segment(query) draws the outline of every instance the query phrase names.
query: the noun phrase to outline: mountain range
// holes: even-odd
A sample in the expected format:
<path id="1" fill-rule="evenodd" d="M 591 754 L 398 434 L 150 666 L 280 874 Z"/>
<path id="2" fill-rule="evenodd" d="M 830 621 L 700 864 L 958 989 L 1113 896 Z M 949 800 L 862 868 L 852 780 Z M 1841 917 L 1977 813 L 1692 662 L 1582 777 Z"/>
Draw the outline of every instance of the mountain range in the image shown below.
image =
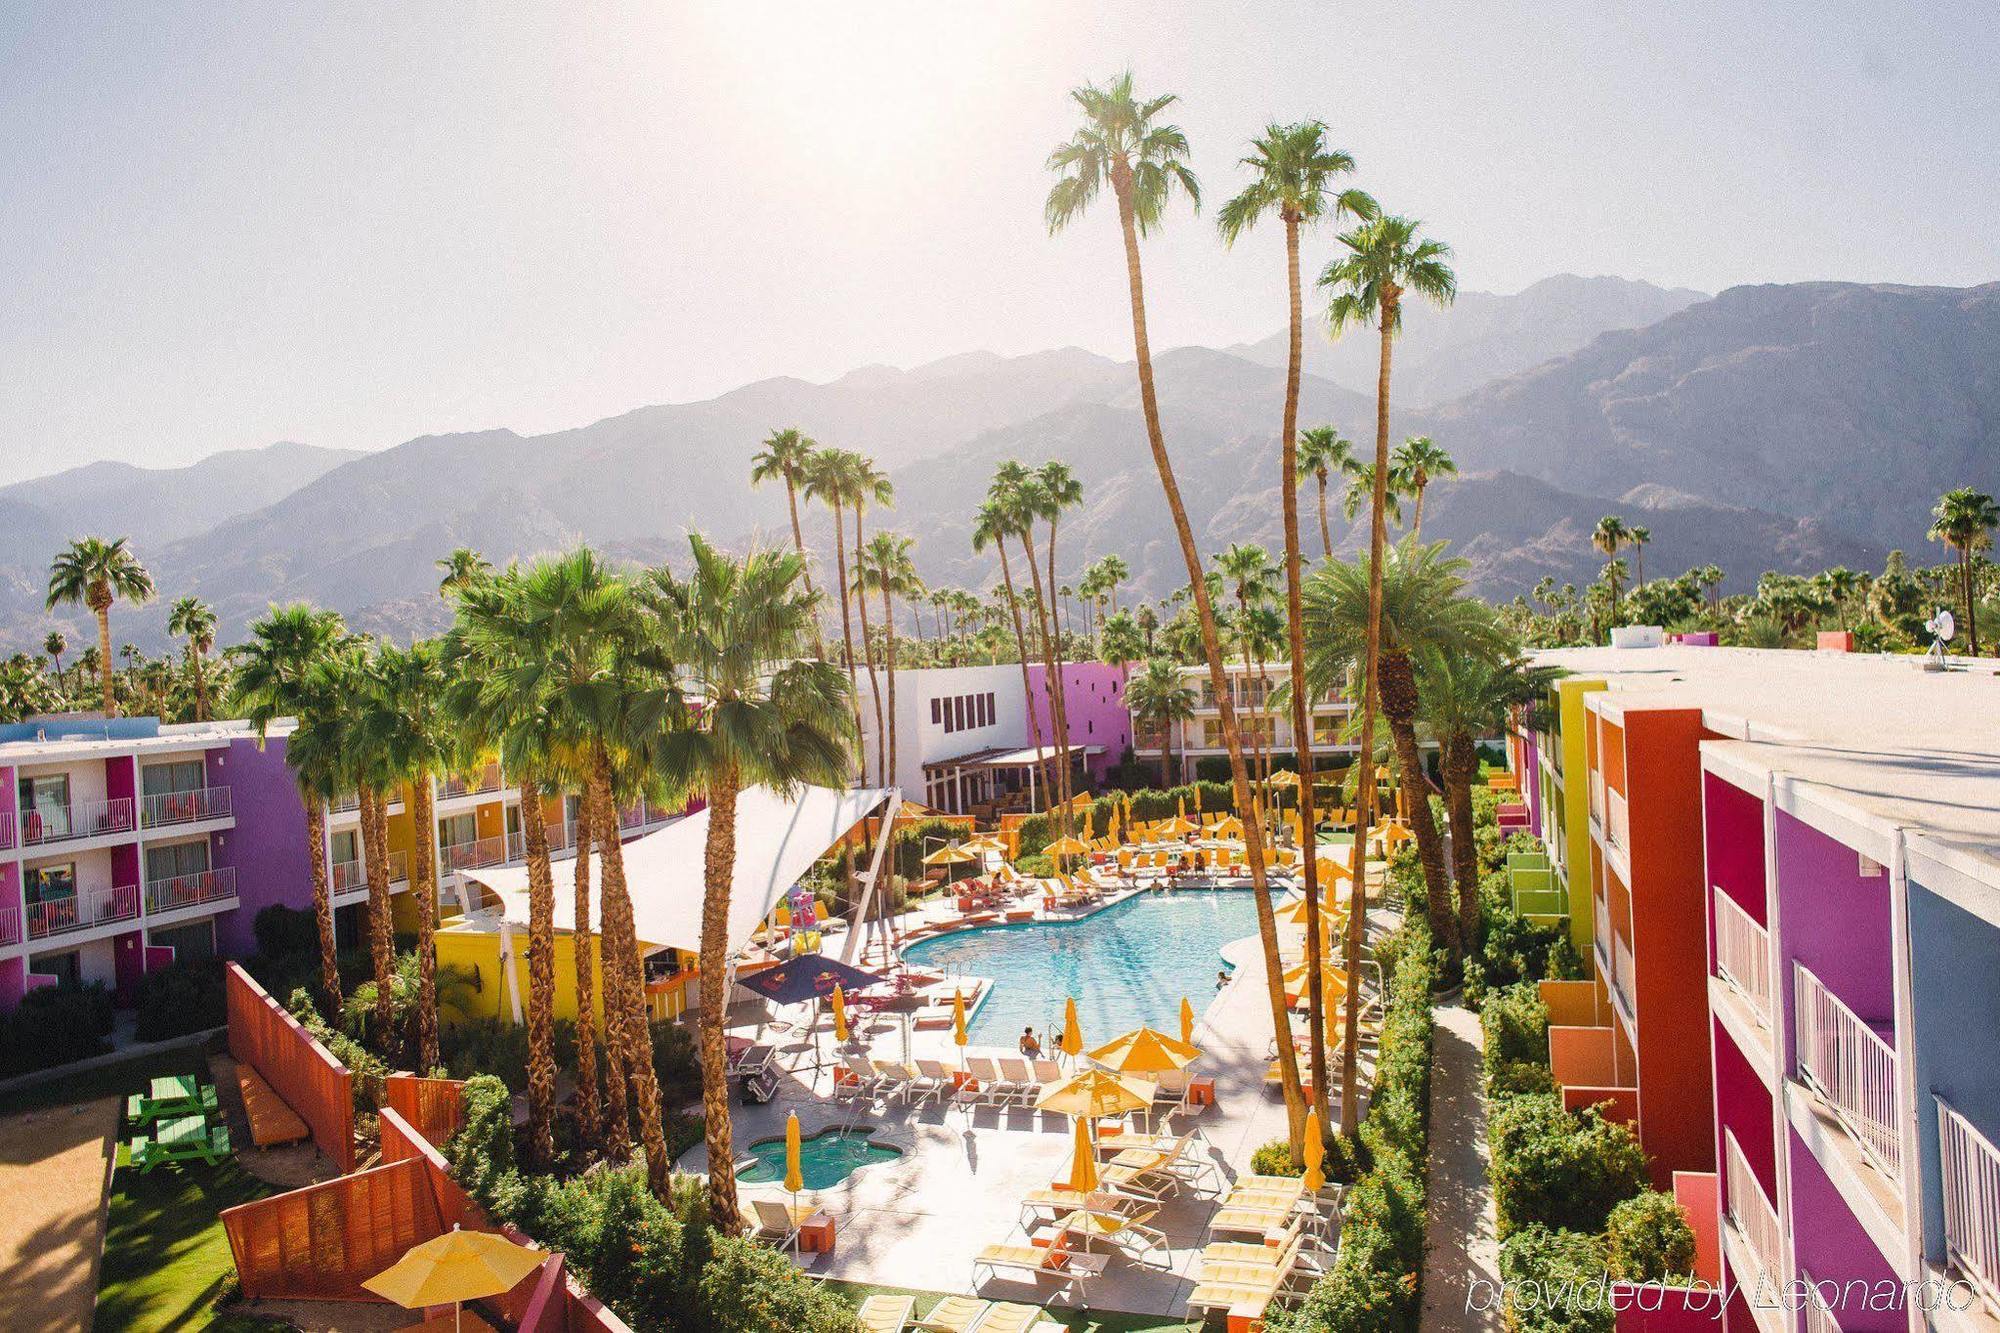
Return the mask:
<path id="1" fill-rule="evenodd" d="M 906 370 L 868 366 L 824 385 L 777 377 L 705 401 L 645 407 L 580 428 L 531 437 L 504 430 L 424 437 L 368 455 L 279 445 L 160 472 L 102 463 L 0 490 L 0 647 L 35 649 L 50 621 L 39 609 L 49 553 L 72 534 L 132 535 L 167 600 L 190 591 L 216 604 L 227 640 L 272 602 L 305 598 L 343 611 L 356 626 L 401 637 L 443 625 L 434 560 L 461 544 L 501 561 L 588 540 L 622 559 L 678 559 L 690 526 L 731 544 L 790 541 L 782 488 L 750 488 L 750 458 L 771 428 L 788 425 L 873 456 L 895 482 L 897 505 L 868 519 L 916 536 L 919 569 L 930 582 L 986 587 L 998 577 L 991 557 L 972 555 L 966 534 L 993 467 L 1007 458 L 1068 460 L 1085 486 L 1085 505 L 1062 523 L 1062 572 L 1114 550 L 1133 568 L 1131 595 L 1160 596 L 1185 581 L 1147 449 L 1132 364 L 1071 347 L 1016 357 L 971 352 Z M 1650 528 L 1649 576 L 1713 562 L 1741 589 L 1766 569 L 1876 568 L 1892 544 L 1923 560 L 1929 505 L 1950 486 L 2000 487 L 2000 284 L 1961 289 L 1827 283 L 1732 288 L 1713 298 L 1616 279 L 1555 277 L 1509 297 L 1466 292 L 1450 310 L 1413 313 L 1397 349 L 1395 436 L 1428 432 L 1458 458 L 1463 475 L 1433 485 L 1423 528 L 1469 558 L 1478 592 L 1509 597 L 1544 576 L 1585 583 L 1602 563 L 1588 539 L 1598 516 L 1616 512 Z M 1282 337 L 1225 349 L 1179 347 L 1155 358 L 1164 428 L 1202 549 L 1279 540 L 1276 436 L 1284 370 Z M 1331 345 L 1315 339 L 1302 388 L 1302 424 L 1329 422 L 1372 444 L 1374 339 L 1351 336 Z M 117 638 L 157 647 L 165 614 L 161 604 L 114 614 Z M 1356 550 L 1364 530 L 1342 520 L 1332 495 L 1335 549 Z M 1310 483 L 1303 513 L 1310 551 L 1320 544 Z M 807 538 L 825 551 L 831 524 L 810 513 Z"/>

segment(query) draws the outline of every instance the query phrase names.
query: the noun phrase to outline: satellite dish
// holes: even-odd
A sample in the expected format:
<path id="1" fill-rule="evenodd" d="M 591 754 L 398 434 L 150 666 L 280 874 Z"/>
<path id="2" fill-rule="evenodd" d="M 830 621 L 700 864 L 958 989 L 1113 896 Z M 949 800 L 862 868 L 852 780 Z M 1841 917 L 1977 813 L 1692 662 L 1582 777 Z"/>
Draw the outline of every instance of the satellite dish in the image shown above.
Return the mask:
<path id="1" fill-rule="evenodd" d="M 1930 620 L 1926 622 L 1925 628 L 1939 644 L 1951 642 L 1955 634 L 1955 618 L 1949 609 L 1939 609 Z"/>

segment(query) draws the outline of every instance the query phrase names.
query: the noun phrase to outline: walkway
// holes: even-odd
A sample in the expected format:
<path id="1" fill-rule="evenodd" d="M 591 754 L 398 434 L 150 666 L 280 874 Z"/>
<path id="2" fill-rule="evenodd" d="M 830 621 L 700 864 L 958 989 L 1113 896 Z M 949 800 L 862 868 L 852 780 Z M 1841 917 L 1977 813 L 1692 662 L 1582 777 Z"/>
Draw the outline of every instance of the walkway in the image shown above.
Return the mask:
<path id="1" fill-rule="evenodd" d="M 1482 1083 L 1482 1035 L 1478 1015 L 1456 1003 L 1434 1009 L 1435 1030 L 1428 1185 L 1428 1251 L 1421 1327 L 1429 1333 L 1497 1333 L 1503 1326 L 1497 1308 L 1498 1254 L 1495 1211 L 1489 1181 L 1485 1098 Z"/>
<path id="2" fill-rule="evenodd" d="M 9 1327 L 45 1329 L 88 1329 L 92 1322 L 105 1220 L 105 1200 L 118 1117 L 116 1100 L 106 1098 L 27 1112 L 0 1120 L 0 1178 L 6 1181 L 4 1213 L 0 1213 L 0 1309 L 6 1309 Z"/>

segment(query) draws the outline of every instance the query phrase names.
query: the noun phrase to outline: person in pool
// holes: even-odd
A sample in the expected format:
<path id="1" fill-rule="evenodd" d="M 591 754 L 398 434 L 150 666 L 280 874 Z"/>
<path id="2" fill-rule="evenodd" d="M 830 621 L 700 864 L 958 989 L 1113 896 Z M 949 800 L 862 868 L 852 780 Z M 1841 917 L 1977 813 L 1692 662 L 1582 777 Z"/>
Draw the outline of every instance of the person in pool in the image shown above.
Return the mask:
<path id="1" fill-rule="evenodd" d="M 1216 987 L 1219 991 L 1227 986 L 1231 978 L 1231 974 L 1229 970 L 1225 968 L 1218 971 L 1216 985 Z"/>
<path id="2" fill-rule="evenodd" d="M 1042 1053 L 1041 1045 L 1031 1026 L 1024 1030 L 1017 1047 L 1021 1054 L 1032 1059 L 1039 1058 Z"/>

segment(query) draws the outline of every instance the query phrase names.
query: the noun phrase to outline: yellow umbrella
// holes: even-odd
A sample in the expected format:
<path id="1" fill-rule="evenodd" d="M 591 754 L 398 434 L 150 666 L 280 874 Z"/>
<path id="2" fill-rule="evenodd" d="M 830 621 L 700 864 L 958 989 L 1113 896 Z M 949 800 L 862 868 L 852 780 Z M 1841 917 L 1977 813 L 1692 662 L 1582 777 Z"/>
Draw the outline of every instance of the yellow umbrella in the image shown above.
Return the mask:
<path id="1" fill-rule="evenodd" d="M 1202 812 L 1202 793 L 1198 782 L 1194 786 L 1195 810 L 1198 815 Z"/>
<path id="2" fill-rule="evenodd" d="M 839 1042 L 847 1042 L 850 1036 L 843 989 L 837 982 L 832 992 L 830 999 L 835 1035 Z"/>
<path id="3" fill-rule="evenodd" d="M 418 1309 L 448 1303 L 455 1305 L 455 1327 L 462 1302 L 505 1294 L 548 1260 L 549 1253 L 515 1244 L 499 1234 L 456 1229 L 413 1247 L 397 1262 L 362 1284 L 366 1289 L 407 1309 Z"/>
<path id="4" fill-rule="evenodd" d="M 1088 845 L 1072 836 L 1066 836 L 1047 845 L 1044 849 L 1045 854 L 1054 857 L 1065 857 L 1079 855 L 1088 852 Z"/>
<path id="5" fill-rule="evenodd" d="M 1037 1100 L 1036 1108 L 1088 1119 L 1150 1108 L 1154 1090 L 1152 1082 L 1137 1077 L 1090 1067 L 1065 1080 L 1044 1086 Z"/>
<path id="6" fill-rule="evenodd" d="M 957 844 L 948 844 L 938 850 L 924 857 L 921 862 L 926 865 L 947 865 L 971 863 L 977 860 L 977 856 Z"/>
<path id="7" fill-rule="evenodd" d="M 1094 795 L 1088 792 L 1079 792 L 1069 801 L 1072 807 L 1079 808 L 1091 806 L 1096 799 Z"/>
<path id="8" fill-rule="evenodd" d="M 1281 769 L 1272 773 L 1268 785 L 1281 788 L 1296 788 L 1299 784 L 1299 776 L 1295 771 L 1287 769 Z"/>
<path id="9" fill-rule="evenodd" d="M 1199 1048 L 1147 1027 L 1140 1027 L 1089 1053 L 1092 1060 L 1123 1073 L 1151 1074 L 1183 1069 L 1201 1056 Z"/>
<path id="10" fill-rule="evenodd" d="M 1064 1026 L 1059 1045 L 1063 1052 L 1073 1057 L 1082 1051 L 1083 1044 L 1075 1001 L 1073 997 L 1066 999 Z"/>
<path id="11" fill-rule="evenodd" d="M 801 1133 L 797 1115 L 794 1111 L 788 1116 L 785 1139 L 786 1171 L 782 1186 L 794 1195 L 803 1188 L 801 1160 Z"/>
<path id="12" fill-rule="evenodd" d="M 1186 801 L 1185 796 L 1177 798 L 1177 817 L 1184 822 L 1186 817 Z"/>
<path id="13" fill-rule="evenodd" d="M 1075 1139 L 1072 1163 L 1067 1188 L 1080 1193 L 1088 1194 L 1097 1188 L 1100 1180 L 1091 1135 L 1091 1123 L 1089 1119 L 1080 1117 L 1075 1120 Z"/>
<path id="14" fill-rule="evenodd" d="M 981 853 L 1001 852 L 1005 850 L 1005 844 L 995 835 L 987 833 L 977 835 L 961 844 L 962 849 L 970 852 Z"/>
<path id="15" fill-rule="evenodd" d="M 1305 1144 L 1304 1151 L 1305 1169 L 1303 1183 L 1306 1191 L 1316 1193 L 1324 1187 L 1325 1179 L 1321 1167 L 1326 1152 L 1321 1130 L 1318 1109 L 1309 1109 L 1304 1131 Z"/>
<path id="16" fill-rule="evenodd" d="M 1194 827 L 1183 815 L 1178 815 L 1163 824 L 1159 830 L 1161 834 L 1169 838 L 1180 838 L 1193 831 Z"/>
<path id="17" fill-rule="evenodd" d="M 1181 1041 L 1192 1045 L 1192 1036 L 1195 1025 L 1195 1015 L 1188 997 L 1183 996 L 1180 1009 L 1181 1031 Z"/>
<path id="18" fill-rule="evenodd" d="M 963 1059 L 963 1049 L 968 1043 L 963 995 L 961 991 L 955 989 L 953 1003 L 953 1041 L 961 1050 L 961 1059 Z"/>

